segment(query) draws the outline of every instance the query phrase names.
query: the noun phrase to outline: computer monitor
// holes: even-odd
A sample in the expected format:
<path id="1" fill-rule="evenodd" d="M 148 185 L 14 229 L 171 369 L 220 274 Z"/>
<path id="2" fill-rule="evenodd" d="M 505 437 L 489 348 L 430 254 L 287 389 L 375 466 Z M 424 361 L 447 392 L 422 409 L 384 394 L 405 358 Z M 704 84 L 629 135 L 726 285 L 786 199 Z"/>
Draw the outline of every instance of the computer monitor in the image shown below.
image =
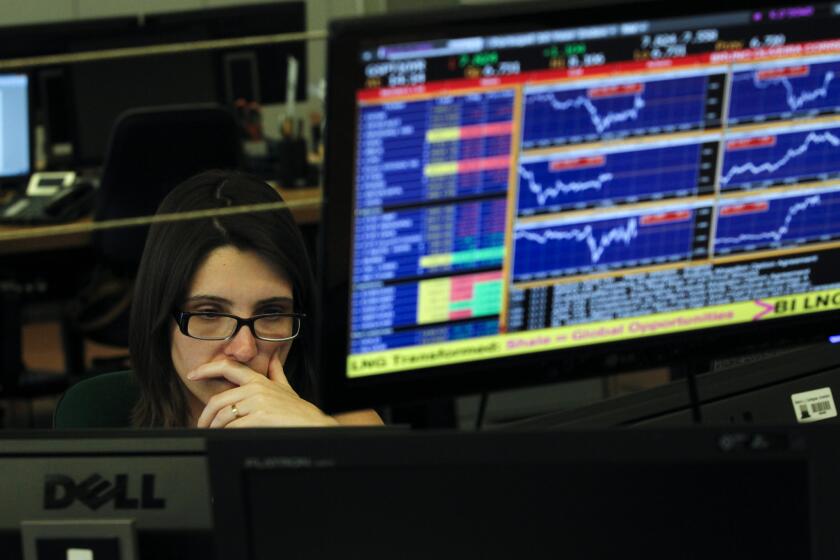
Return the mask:
<path id="1" fill-rule="evenodd" d="M 280 103 L 286 100 L 287 59 L 290 55 L 300 62 L 296 94 L 298 101 L 306 98 L 306 49 L 304 41 L 268 44 L 246 45 L 233 43 L 225 48 L 157 56 L 147 56 L 31 67 L 27 69 L 34 83 L 38 111 L 43 115 L 50 163 L 65 168 L 69 165 L 75 168 L 95 167 L 102 164 L 110 132 L 116 118 L 124 110 L 137 107 L 200 102 L 229 102 L 227 94 L 244 94 L 239 86 L 243 80 L 256 86 L 252 93 L 259 93 L 261 103 Z M 172 12 L 146 13 L 141 16 L 99 18 L 67 22 L 10 26 L 0 28 L 0 58 L 34 57 L 57 54 L 241 38 L 303 31 L 305 26 L 305 3 L 295 1 Z M 230 61 L 243 59 L 255 62 L 245 70 Z"/>
<path id="2" fill-rule="evenodd" d="M 213 499 L 219 558 L 266 559 L 281 555 L 291 558 L 498 558 L 618 558 L 628 556 L 653 558 L 767 557 L 834 558 L 838 550 L 837 517 L 836 430 L 695 430 L 594 431 L 516 434 L 437 433 L 381 434 L 375 432 L 264 431 L 247 440 L 226 432 L 208 441 L 207 453 Z"/>
<path id="3" fill-rule="evenodd" d="M 559 380 L 703 358 L 827 336 L 838 329 L 840 297 L 840 158 L 840 80 L 840 11 L 835 4 L 712 2 L 631 3 L 564 10 L 555 3 L 476 6 L 445 12 L 336 22 L 330 34 L 323 233 L 324 399 L 330 409 Z"/>
<path id="4" fill-rule="evenodd" d="M 204 437 L 193 431 L 137 431 L 71 432 L 33 431 L 25 432 L 0 432 L 0 543 L 4 560 L 47 560 L 53 558 L 184 558 L 213 557 L 212 516 Z M 92 556 L 71 555 L 66 552 L 68 548 L 91 551 Z"/>
<path id="5" fill-rule="evenodd" d="M 0 57 L 7 59 L 25 58 L 70 53 L 84 49 L 85 45 L 78 44 L 81 38 L 89 43 L 118 45 L 125 46 L 126 38 L 135 35 L 138 18 L 132 17 L 113 17 L 85 20 L 5 26 L 0 29 Z M 69 164 L 73 168 L 72 151 L 77 125 L 70 72 L 74 64 L 57 64 L 46 66 L 33 66 L 23 69 L 30 77 L 33 93 L 32 112 L 44 126 L 44 152 L 47 166 L 54 169 L 67 169 Z"/>
<path id="6" fill-rule="evenodd" d="M 0 182 L 25 178 L 32 171 L 32 144 L 30 132 L 31 121 L 29 80 L 27 74 L 0 74 Z"/>

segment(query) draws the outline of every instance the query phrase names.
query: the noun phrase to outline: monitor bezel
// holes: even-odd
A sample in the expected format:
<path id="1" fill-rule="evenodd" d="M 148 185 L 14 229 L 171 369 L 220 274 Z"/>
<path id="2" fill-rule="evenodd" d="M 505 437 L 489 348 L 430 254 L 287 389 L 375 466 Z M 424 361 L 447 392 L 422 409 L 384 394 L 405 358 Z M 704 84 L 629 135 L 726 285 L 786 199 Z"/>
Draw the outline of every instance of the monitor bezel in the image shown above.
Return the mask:
<path id="1" fill-rule="evenodd" d="M 414 401 L 585 378 L 687 362 L 704 363 L 713 357 L 723 357 L 758 351 L 763 347 L 801 344 L 822 340 L 839 331 L 840 311 L 829 311 L 756 323 L 749 323 L 548 351 L 354 378 L 346 377 L 349 340 L 349 317 L 353 192 L 355 178 L 355 113 L 356 57 L 363 45 L 409 42 L 421 38 L 490 34 L 499 29 L 508 32 L 536 26 L 566 28 L 603 23 L 688 16 L 757 8 L 751 2 L 711 0 L 700 6 L 687 7 L 661 1 L 566 8 L 544 2 L 520 5 L 462 7 L 450 10 L 403 15 L 389 15 L 332 22 L 328 44 L 327 127 L 321 224 L 322 232 L 319 258 L 322 305 L 325 312 L 321 330 L 321 405 L 330 411 Z M 790 5 L 776 0 L 762 3 L 762 8 Z"/>

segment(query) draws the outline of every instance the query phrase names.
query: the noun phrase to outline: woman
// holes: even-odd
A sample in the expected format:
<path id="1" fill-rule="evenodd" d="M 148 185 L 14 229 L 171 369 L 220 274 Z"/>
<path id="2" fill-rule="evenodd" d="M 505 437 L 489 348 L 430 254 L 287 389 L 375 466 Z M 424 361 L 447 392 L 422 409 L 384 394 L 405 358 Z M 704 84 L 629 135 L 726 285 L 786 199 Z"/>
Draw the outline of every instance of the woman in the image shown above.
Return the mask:
<path id="1" fill-rule="evenodd" d="M 133 412 L 133 423 L 140 427 L 199 427 L 332 426 L 342 424 L 382 424 L 376 412 L 365 411 L 330 417 L 312 404 L 315 394 L 314 320 L 317 316 L 314 282 L 302 237 L 288 209 L 156 224 L 151 227 L 138 273 L 131 317 L 130 351 L 142 394 Z M 162 202 L 157 213 L 170 213 L 282 201 L 274 189 L 257 179 L 233 172 L 211 171 L 196 176 L 179 185 Z"/>

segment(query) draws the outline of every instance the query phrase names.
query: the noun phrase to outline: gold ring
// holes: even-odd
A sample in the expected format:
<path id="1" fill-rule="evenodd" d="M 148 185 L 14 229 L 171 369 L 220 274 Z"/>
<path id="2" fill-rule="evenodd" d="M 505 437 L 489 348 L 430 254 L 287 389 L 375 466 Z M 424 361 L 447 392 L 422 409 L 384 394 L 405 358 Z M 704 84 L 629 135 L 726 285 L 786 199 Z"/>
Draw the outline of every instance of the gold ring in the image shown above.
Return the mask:
<path id="1" fill-rule="evenodd" d="M 234 418 L 237 418 L 239 414 L 238 408 L 237 408 L 235 404 L 231 405 L 231 411 L 233 414 Z"/>

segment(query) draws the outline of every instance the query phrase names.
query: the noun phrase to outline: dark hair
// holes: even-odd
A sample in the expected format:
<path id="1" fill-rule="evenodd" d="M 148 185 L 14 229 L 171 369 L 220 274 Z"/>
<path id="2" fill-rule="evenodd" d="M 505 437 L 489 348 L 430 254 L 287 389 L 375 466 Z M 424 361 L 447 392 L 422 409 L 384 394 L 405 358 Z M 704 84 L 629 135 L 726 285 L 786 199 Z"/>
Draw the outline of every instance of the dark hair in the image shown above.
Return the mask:
<path id="1" fill-rule="evenodd" d="M 314 328 L 310 319 L 317 317 L 313 277 L 303 238 L 290 212 L 283 209 L 210 218 L 154 224 L 150 229 L 137 275 L 130 324 L 130 349 L 132 364 L 140 386 L 140 397 L 133 411 L 133 422 L 137 426 L 185 427 L 188 421 L 188 410 L 185 390 L 175 370 L 171 357 L 172 312 L 184 299 L 197 268 L 213 250 L 226 245 L 255 252 L 287 275 L 292 284 L 295 311 L 307 313 L 307 320 L 293 344 L 284 367 L 289 382 L 302 398 L 312 401 L 315 397 Z M 283 201 L 277 191 L 259 179 L 241 173 L 224 171 L 207 171 L 185 181 L 172 190 L 157 209 L 158 214 L 221 208 L 232 206 Z"/>

